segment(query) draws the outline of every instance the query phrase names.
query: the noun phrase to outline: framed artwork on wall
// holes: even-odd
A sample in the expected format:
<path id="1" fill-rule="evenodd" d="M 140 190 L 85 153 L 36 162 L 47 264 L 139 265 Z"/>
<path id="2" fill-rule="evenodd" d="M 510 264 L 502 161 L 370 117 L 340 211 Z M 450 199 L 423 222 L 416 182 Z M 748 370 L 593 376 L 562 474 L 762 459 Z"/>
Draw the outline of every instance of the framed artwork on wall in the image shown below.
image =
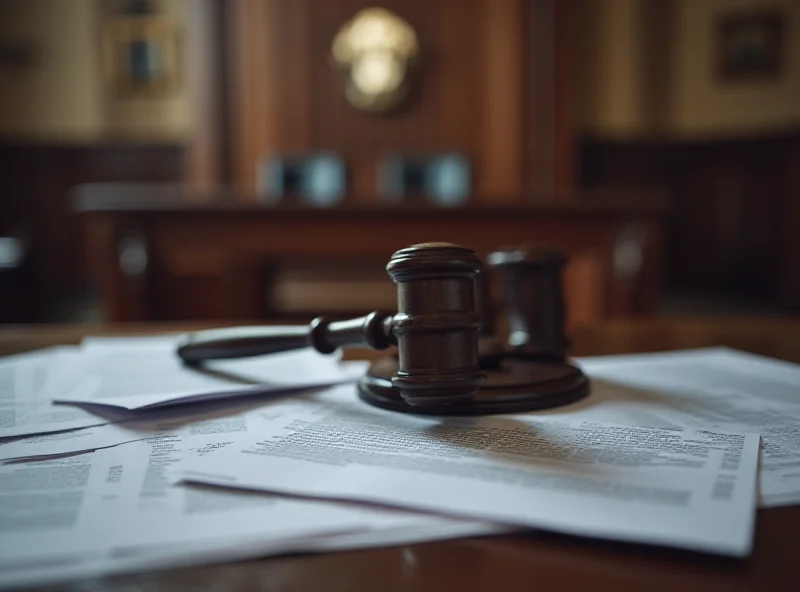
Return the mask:
<path id="1" fill-rule="evenodd" d="M 166 96 L 173 92 L 178 86 L 179 57 L 178 36 L 175 25 L 170 19 L 161 16 L 134 15 L 112 17 L 105 22 L 103 34 L 103 50 L 105 78 L 110 92 L 115 98 L 134 98 L 138 97 L 157 98 Z"/>
<path id="2" fill-rule="evenodd" d="M 754 82 L 768 82 L 780 79 L 783 64 L 785 16 L 781 11 L 774 9 L 766 10 L 730 13 L 720 15 L 716 22 L 717 70 L 719 79 L 725 83 Z"/>

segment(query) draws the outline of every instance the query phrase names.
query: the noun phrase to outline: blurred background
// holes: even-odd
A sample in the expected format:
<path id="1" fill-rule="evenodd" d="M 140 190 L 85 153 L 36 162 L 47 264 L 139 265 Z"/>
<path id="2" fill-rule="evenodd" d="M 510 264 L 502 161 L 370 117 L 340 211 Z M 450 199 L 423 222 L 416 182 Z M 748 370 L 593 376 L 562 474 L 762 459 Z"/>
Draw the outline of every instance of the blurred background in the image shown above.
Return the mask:
<path id="1" fill-rule="evenodd" d="M 26 0 L 0 0 L 0 319 L 3 323 L 300 318 L 323 312 L 354 314 L 393 306 L 395 290 L 382 268 L 393 250 L 423 240 L 446 240 L 474 247 L 481 254 L 522 244 L 547 245 L 568 254 L 565 285 L 570 325 L 629 315 L 782 314 L 800 309 L 800 1 L 793 0 Z"/>

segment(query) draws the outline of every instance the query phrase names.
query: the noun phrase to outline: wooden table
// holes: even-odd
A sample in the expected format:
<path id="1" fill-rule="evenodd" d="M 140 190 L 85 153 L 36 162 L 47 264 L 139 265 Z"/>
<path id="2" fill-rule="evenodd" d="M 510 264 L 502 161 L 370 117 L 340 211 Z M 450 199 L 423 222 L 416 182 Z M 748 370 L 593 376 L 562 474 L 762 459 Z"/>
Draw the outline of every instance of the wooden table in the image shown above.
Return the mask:
<path id="1" fill-rule="evenodd" d="M 800 506 L 758 511 L 754 553 L 746 560 L 733 560 L 638 545 L 597 541 L 547 533 L 467 539 L 318 555 L 296 555 L 220 565 L 105 578 L 69 585 L 65 589 L 78 591 L 133 590 L 270 590 L 379 591 L 538 590 L 668 590 L 675 592 L 694 590 L 796 590 L 800 573 Z M 727 318 L 699 319 L 667 318 L 632 322 L 614 321 L 578 330 L 573 334 L 576 355 L 607 354 L 724 345 L 800 363 L 800 318 Z M 77 343 L 85 335 L 136 334 L 197 329 L 197 325 L 138 325 L 128 326 L 59 326 L 13 327 L 0 330 L 0 353 L 5 354 L 51 345 Z"/>

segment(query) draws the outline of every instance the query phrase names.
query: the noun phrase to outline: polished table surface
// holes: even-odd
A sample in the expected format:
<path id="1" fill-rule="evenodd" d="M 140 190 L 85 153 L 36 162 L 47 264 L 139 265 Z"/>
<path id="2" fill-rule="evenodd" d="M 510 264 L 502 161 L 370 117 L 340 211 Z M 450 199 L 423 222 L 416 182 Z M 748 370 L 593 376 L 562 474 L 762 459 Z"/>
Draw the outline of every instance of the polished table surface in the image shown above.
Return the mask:
<path id="1" fill-rule="evenodd" d="M 395 590 L 544 590 L 635 589 L 683 591 L 688 590 L 800 590 L 800 506 L 758 511 L 754 551 L 748 559 L 736 560 L 645 546 L 608 542 L 537 532 L 515 536 L 497 536 L 314 555 L 298 555 L 112 577 L 68 584 L 57 588 L 77 591 L 244 590 L 358 590 L 388 592 Z M 800 363 L 800 318 L 670 318 L 608 322 L 574 331 L 574 355 L 626 353 L 722 345 Z M 139 324 L 135 325 L 11 326 L 0 330 L 0 355 L 60 344 L 73 344 L 88 335 L 118 335 L 186 331 L 198 325 Z M 364 351 L 352 351 L 349 356 L 361 356 Z"/>

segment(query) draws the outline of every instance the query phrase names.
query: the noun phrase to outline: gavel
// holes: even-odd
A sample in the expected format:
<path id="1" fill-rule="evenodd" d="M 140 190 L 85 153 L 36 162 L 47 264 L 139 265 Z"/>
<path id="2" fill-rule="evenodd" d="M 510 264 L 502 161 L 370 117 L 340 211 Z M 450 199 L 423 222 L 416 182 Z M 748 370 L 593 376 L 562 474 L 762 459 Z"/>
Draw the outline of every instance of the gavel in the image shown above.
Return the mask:
<path id="1" fill-rule="evenodd" d="M 454 244 L 433 242 L 414 245 L 395 252 L 385 268 L 398 289 L 398 310 L 396 314 L 378 311 L 354 319 L 338 321 L 319 316 L 307 326 L 287 327 L 247 327 L 210 330 L 190 334 L 178 349 L 178 354 L 187 364 L 198 364 L 207 360 L 255 356 L 311 346 L 321 353 L 331 353 L 343 346 L 369 346 L 376 349 L 384 349 L 396 344 L 398 353 L 398 367 L 390 381 L 408 405 L 417 407 L 451 405 L 471 400 L 486 380 L 486 373 L 481 370 L 478 355 L 478 343 L 481 321 L 476 311 L 476 278 L 483 266 L 473 250 Z"/>
<path id="2" fill-rule="evenodd" d="M 488 266 L 497 273 L 503 284 L 504 307 L 507 312 L 509 331 L 506 345 L 508 349 L 518 355 L 526 355 L 542 360 L 565 361 L 571 344 L 565 333 L 565 304 L 561 287 L 563 270 L 568 258 L 563 253 L 555 249 L 544 247 L 523 248 L 499 250 L 490 254 L 487 260 Z"/>
<path id="3" fill-rule="evenodd" d="M 560 274 L 566 258 L 554 251 L 508 250 L 492 253 L 488 263 L 503 282 L 510 329 L 506 341 L 494 336 L 481 336 L 481 316 L 476 312 L 477 278 L 483 266 L 473 250 L 449 243 L 423 243 L 396 251 L 385 268 L 398 288 L 398 313 L 377 311 L 356 319 L 340 320 L 318 317 L 309 326 L 227 328 L 193 333 L 179 346 L 178 355 L 188 364 L 199 364 L 207 360 L 255 356 L 311 346 L 321 353 L 330 353 L 343 346 L 369 346 L 378 350 L 397 345 L 397 355 L 377 359 L 358 383 L 358 396 L 371 405 L 395 411 L 433 415 L 475 415 L 530 411 L 571 403 L 589 394 L 589 381 L 580 369 L 567 361 L 568 341 L 565 336 Z"/>

